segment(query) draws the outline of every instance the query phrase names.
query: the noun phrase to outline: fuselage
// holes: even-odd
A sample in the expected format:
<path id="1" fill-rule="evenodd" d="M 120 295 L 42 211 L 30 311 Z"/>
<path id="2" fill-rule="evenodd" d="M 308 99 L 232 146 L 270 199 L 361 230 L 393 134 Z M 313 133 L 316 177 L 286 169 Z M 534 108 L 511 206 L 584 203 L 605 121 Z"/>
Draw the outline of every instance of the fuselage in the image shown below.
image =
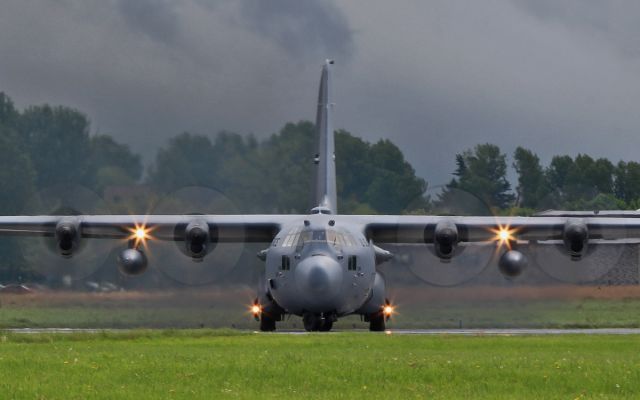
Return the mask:
<path id="1" fill-rule="evenodd" d="M 357 312 L 372 298 L 376 279 L 375 252 L 372 244 L 367 241 L 359 227 L 341 223 L 340 216 L 325 214 L 319 212 L 284 227 L 271 244 L 266 256 L 265 287 L 269 294 L 286 313 L 300 315 L 308 313 L 340 316 Z"/>

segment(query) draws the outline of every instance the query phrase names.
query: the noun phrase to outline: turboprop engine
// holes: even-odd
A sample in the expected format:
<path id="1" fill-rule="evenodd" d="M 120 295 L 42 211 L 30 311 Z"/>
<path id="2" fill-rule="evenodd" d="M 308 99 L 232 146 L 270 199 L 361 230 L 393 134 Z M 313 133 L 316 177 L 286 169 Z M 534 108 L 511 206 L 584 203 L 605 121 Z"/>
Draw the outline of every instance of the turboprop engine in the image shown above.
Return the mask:
<path id="1" fill-rule="evenodd" d="M 584 223 L 578 222 L 572 222 L 570 221 L 565 224 L 563 235 L 563 240 L 565 247 L 573 260 L 579 260 L 586 252 L 588 241 L 588 228 Z"/>
<path id="2" fill-rule="evenodd" d="M 453 256 L 455 248 L 459 240 L 458 231 L 455 224 L 448 222 L 439 222 L 435 227 L 433 240 L 436 254 L 438 257 L 444 260 L 449 260 Z"/>
<path id="3" fill-rule="evenodd" d="M 61 255 L 65 257 L 71 257 L 74 251 L 78 249 L 80 242 L 80 229 L 79 224 L 76 220 L 68 219 L 64 219 L 57 223 L 55 230 L 56 248 Z"/>
<path id="4" fill-rule="evenodd" d="M 186 253 L 194 259 L 198 260 L 203 258 L 212 249 L 211 242 L 211 237 L 208 224 L 204 221 L 197 220 L 189 223 L 185 229 L 184 234 L 185 247 Z"/>

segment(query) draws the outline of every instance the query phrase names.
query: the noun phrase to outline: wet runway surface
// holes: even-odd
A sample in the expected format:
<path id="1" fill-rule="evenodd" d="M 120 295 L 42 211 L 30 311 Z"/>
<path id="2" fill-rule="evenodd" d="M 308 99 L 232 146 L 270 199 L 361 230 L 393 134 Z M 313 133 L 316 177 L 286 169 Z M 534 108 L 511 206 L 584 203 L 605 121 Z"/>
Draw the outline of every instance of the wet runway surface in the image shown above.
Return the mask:
<path id="1" fill-rule="evenodd" d="M 600 329 L 451 329 L 441 330 L 437 329 L 421 330 L 394 330 L 392 329 L 385 332 L 392 334 L 419 335 L 453 335 L 476 336 L 510 336 L 533 335 L 599 335 L 635 335 L 640 334 L 640 329 L 634 328 L 602 328 Z"/>
<path id="2" fill-rule="evenodd" d="M 450 335 L 473 336 L 513 336 L 536 335 L 636 335 L 640 334 L 640 328 L 602 328 L 598 329 L 390 329 L 384 332 L 385 334 L 398 335 Z M 76 333 L 127 332 L 132 330 L 124 329 L 83 329 L 61 328 L 22 328 L 18 329 L 8 329 L 0 330 L 0 332 L 31 334 L 63 334 Z M 278 331 L 274 334 L 290 335 L 309 334 L 304 331 Z M 334 330 L 333 332 L 343 332 L 368 333 L 368 330 Z M 246 331 L 251 332 L 259 333 L 254 331 Z"/>

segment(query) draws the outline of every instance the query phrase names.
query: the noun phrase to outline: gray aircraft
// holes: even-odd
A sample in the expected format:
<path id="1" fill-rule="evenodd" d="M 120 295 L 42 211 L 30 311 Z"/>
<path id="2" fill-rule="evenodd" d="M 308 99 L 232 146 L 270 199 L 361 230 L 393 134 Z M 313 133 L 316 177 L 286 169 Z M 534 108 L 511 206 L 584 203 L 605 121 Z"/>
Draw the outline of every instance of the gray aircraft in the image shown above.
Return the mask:
<path id="1" fill-rule="evenodd" d="M 331 72 L 334 61 L 327 60 L 322 69 L 317 110 L 317 150 L 308 160 L 315 165 L 315 190 L 314 203 L 308 215 L 89 215 L 67 216 L 0 216 L 0 235 L 49 237 L 61 256 L 69 258 L 82 250 L 81 243 L 88 240 L 122 240 L 126 244 L 118 256 L 119 268 L 126 274 L 141 274 L 149 265 L 144 244 L 146 240 L 176 241 L 186 255 L 195 261 L 201 260 L 212 252 L 217 243 L 265 243 L 269 246 L 257 255 L 265 262 L 265 269 L 252 310 L 263 331 L 272 331 L 287 313 L 302 317 L 307 331 L 329 331 L 338 318 L 352 314 L 361 315 L 373 331 L 385 330 L 385 323 L 394 311 L 393 306 L 387 299 L 384 279 L 376 267 L 394 256 L 382 247 L 393 244 L 421 244 L 431 252 L 444 269 L 467 248 L 474 245 L 491 246 L 500 271 L 506 276 L 513 277 L 521 273 L 530 260 L 522 249 L 533 244 L 545 244 L 561 248 L 568 262 L 579 262 L 591 254 L 595 245 L 614 240 L 640 237 L 640 224 L 636 213 L 602 212 L 598 213 L 554 212 L 532 217 L 395 216 L 383 215 L 339 215 L 337 205 L 334 131 L 331 122 L 333 108 L 331 88 Z"/>

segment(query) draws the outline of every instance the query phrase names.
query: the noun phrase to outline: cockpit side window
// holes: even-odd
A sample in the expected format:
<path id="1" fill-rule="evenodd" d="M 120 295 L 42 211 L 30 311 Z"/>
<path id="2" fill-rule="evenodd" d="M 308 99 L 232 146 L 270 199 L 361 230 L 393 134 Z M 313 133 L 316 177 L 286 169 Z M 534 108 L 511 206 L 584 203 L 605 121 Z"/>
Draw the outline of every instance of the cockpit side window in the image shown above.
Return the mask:
<path id="1" fill-rule="evenodd" d="M 302 229 L 303 228 L 297 227 L 295 228 L 294 228 L 286 235 L 282 241 L 282 247 L 292 247 L 298 242 Z"/>
<path id="2" fill-rule="evenodd" d="M 345 246 L 349 247 L 353 247 L 357 246 L 357 243 L 355 239 L 349 232 L 343 231 L 341 234 Z"/>

